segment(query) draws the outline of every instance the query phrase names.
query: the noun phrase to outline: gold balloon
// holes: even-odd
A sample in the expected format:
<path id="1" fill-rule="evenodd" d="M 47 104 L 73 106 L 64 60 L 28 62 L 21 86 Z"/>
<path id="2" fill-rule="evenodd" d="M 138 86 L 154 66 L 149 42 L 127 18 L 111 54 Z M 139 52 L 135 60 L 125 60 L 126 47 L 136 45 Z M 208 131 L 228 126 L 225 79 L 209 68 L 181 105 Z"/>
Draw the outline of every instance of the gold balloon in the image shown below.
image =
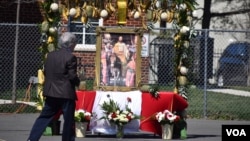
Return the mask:
<path id="1" fill-rule="evenodd" d="M 55 45 L 51 43 L 49 44 L 48 44 L 47 48 L 49 52 L 51 52 L 55 50 Z"/>
<path id="2" fill-rule="evenodd" d="M 117 1 L 118 11 L 117 9 L 118 17 L 118 22 L 116 23 L 121 24 L 126 24 L 127 12 L 127 1 L 125 0 L 119 0 Z"/>
<path id="3" fill-rule="evenodd" d="M 81 21 L 82 23 L 86 24 L 88 20 L 88 18 L 86 14 L 82 14 Z"/>
<path id="4" fill-rule="evenodd" d="M 145 92 L 149 91 L 150 87 L 149 85 L 142 85 L 140 89 L 141 91 L 145 91 Z"/>
<path id="5" fill-rule="evenodd" d="M 41 31 L 43 32 L 47 32 L 49 29 L 49 22 L 47 21 L 43 21 L 41 25 Z"/>
<path id="6" fill-rule="evenodd" d="M 178 90 L 176 86 L 173 91 L 174 93 L 178 93 Z"/>
<path id="7" fill-rule="evenodd" d="M 92 17 L 93 11 L 94 8 L 91 6 L 87 5 L 86 8 L 86 12 L 88 17 Z"/>
<path id="8" fill-rule="evenodd" d="M 185 76 L 179 76 L 178 79 L 179 84 L 182 86 L 186 85 L 187 83 L 187 77 Z"/>
<path id="9" fill-rule="evenodd" d="M 86 81 L 80 81 L 79 88 L 77 89 L 82 90 L 86 90 Z"/>
<path id="10" fill-rule="evenodd" d="M 150 21 L 153 19 L 153 11 L 151 10 L 147 10 L 146 17 L 147 20 Z"/>

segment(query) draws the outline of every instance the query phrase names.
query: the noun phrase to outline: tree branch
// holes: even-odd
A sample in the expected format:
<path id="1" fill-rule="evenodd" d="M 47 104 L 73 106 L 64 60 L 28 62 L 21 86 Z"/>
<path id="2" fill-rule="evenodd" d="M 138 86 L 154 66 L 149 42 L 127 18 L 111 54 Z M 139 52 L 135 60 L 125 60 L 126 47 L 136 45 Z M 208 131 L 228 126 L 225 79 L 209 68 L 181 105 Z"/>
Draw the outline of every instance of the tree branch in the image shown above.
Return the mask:
<path id="1" fill-rule="evenodd" d="M 244 9 L 242 10 L 232 11 L 221 13 L 211 13 L 211 17 L 222 17 L 230 15 L 240 14 L 249 13 L 250 11 L 250 9 Z"/>

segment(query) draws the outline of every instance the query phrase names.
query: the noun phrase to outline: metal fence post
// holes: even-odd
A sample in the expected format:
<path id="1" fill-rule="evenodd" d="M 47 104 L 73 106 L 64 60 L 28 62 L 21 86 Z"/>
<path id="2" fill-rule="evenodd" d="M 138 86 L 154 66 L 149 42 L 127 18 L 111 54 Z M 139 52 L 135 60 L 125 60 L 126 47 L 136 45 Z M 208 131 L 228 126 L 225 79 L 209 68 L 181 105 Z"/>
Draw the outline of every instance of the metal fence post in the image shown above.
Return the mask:
<path id="1" fill-rule="evenodd" d="M 207 54 L 208 48 L 208 40 L 209 36 L 208 33 L 209 35 L 209 30 L 207 29 L 205 29 L 205 33 L 204 37 L 205 35 L 204 52 L 204 118 L 207 118 L 207 58 L 208 52 Z"/>

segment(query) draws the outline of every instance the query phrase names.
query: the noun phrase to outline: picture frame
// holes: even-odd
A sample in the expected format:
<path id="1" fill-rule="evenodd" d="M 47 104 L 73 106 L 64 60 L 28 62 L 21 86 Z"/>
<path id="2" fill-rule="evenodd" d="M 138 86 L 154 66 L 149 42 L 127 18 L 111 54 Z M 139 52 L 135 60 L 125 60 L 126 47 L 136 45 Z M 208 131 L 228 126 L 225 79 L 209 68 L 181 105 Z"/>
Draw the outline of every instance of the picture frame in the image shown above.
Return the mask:
<path id="1" fill-rule="evenodd" d="M 97 36 L 95 66 L 95 75 L 96 75 L 95 79 L 94 86 L 96 90 L 109 91 L 128 91 L 135 90 L 139 89 L 141 78 L 141 40 L 143 36 L 143 29 L 139 28 L 115 28 L 97 27 L 96 30 Z"/>

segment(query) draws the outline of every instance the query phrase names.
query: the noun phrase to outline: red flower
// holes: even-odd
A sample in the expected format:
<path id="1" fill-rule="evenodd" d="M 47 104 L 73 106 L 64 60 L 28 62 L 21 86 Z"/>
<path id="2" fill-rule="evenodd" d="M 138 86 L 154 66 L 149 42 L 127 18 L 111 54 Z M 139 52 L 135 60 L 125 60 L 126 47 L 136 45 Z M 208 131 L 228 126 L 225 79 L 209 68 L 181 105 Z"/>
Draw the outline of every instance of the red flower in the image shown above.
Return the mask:
<path id="1" fill-rule="evenodd" d="M 88 121 L 90 121 L 91 117 L 92 116 L 85 116 L 85 120 Z"/>
<path id="2" fill-rule="evenodd" d="M 112 119 L 117 117 L 116 113 L 114 111 L 111 115 Z"/>
<path id="3" fill-rule="evenodd" d="M 180 120 L 180 116 L 177 116 L 175 120 L 173 121 L 176 122 Z"/>
<path id="4" fill-rule="evenodd" d="M 129 121 L 132 120 L 131 116 L 127 115 L 126 117 Z"/>
<path id="5" fill-rule="evenodd" d="M 170 114 L 165 114 L 166 119 L 172 118 L 174 115 Z"/>

